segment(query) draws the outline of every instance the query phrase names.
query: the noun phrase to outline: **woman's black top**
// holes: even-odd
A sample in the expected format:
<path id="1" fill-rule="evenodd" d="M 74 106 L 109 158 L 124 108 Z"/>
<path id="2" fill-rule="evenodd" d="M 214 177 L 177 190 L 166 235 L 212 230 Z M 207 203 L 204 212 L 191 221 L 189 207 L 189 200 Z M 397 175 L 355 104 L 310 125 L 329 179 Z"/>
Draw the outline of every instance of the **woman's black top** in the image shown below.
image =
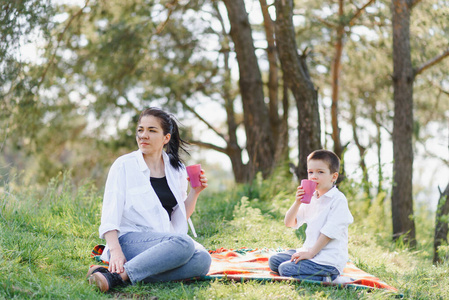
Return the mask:
<path id="1" fill-rule="evenodd" d="M 177 204 L 176 198 L 170 189 L 168 185 L 168 183 L 166 177 L 158 178 L 150 177 L 150 181 L 152 186 L 156 193 L 163 207 L 164 207 L 168 214 L 171 221 L 171 214 L 173 210 L 173 209 Z"/>

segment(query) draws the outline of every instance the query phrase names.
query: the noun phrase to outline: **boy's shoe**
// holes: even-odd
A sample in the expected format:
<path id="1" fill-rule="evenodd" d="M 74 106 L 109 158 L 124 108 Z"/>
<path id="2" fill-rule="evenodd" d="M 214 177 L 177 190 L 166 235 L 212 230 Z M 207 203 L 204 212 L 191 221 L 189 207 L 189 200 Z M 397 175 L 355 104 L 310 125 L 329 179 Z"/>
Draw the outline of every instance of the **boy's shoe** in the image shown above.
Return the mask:
<path id="1" fill-rule="evenodd" d="M 107 266 L 97 265 L 92 265 L 89 269 L 87 273 L 87 274 L 86 278 L 89 279 L 89 278 L 92 274 L 97 272 L 104 273 L 108 272 L 108 268 Z"/>
<path id="2" fill-rule="evenodd" d="M 89 278 L 89 284 L 95 285 L 101 290 L 99 291 L 105 292 L 111 289 L 125 284 L 121 277 L 118 273 L 112 273 L 107 270 L 108 269 L 102 268 L 106 271 L 101 270 L 98 268 L 94 270 L 93 270 L 92 274 Z"/>

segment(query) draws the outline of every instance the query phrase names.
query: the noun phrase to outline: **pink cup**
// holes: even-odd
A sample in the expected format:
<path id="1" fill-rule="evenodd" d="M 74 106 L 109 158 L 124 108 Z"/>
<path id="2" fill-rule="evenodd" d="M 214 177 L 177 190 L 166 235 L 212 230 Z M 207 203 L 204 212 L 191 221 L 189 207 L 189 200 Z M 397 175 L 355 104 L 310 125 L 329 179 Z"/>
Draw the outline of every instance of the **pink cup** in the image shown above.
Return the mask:
<path id="1" fill-rule="evenodd" d="M 303 203 L 309 204 L 311 200 L 311 198 L 316 188 L 317 184 L 315 181 L 305 179 L 301 181 L 301 185 L 305 192 L 301 201 Z"/>
<path id="2" fill-rule="evenodd" d="M 196 187 L 201 186 L 200 176 L 201 172 L 201 164 L 194 164 L 196 165 L 191 165 L 186 167 L 187 173 L 190 179 L 190 182 L 192 187 Z"/>

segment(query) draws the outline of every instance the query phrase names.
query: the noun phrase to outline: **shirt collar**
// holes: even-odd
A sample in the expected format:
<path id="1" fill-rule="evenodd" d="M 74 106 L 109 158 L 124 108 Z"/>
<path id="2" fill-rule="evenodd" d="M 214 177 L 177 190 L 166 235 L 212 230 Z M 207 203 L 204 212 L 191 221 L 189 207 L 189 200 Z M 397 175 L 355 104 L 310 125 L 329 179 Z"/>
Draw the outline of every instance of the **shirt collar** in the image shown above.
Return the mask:
<path id="1" fill-rule="evenodd" d="M 335 186 L 333 186 L 330 190 L 325 193 L 324 195 L 320 196 L 320 198 L 323 197 L 327 197 L 332 198 L 337 192 L 338 194 L 338 188 Z"/>
<path id="2" fill-rule="evenodd" d="M 140 171 L 143 172 L 147 169 L 148 169 L 148 166 L 147 166 L 143 157 L 143 154 L 139 148 L 136 152 L 135 150 L 135 156 L 136 156 L 139 168 Z"/>
<path id="3" fill-rule="evenodd" d="M 143 157 L 143 154 L 141 150 L 139 148 L 135 153 L 138 163 L 139 169 L 142 173 L 143 172 L 146 170 L 148 170 L 148 167 Z M 167 167 L 167 164 L 170 164 L 168 155 L 167 154 L 165 151 L 162 151 L 162 155 L 164 162 L 164 166 Z M 167 168 L 166 169 L 167 171 Z"/>

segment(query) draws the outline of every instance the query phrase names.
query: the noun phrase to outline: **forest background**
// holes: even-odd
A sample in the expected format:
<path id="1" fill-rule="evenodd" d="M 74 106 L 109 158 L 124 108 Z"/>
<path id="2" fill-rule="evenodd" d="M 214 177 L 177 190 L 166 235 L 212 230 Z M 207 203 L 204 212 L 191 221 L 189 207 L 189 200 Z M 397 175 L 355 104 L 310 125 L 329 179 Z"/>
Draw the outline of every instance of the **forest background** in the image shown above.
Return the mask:
<path id="1" fill-rule="evenodd" d="M 0 128 L 0 178 L 2 192 L 6 198 L 24 187 L 36 188 L 44 196 L 51 180 L 70 170 L 70 180 L 74 187 L 83 187 L 88 179 L 101 191 L 110 164 L 120 155 L 135 149 L 135 122 L 139 112 L 149 106 L 159 106 L 173 113 L 183 125 L 183 136 L 192 143 L 191 156 L 186 158 L 186 163 L 203 163 L 214 191 L 229 192 L 235 184 L 250 188 L 262 179 L 269 181 L 281 173 L 286 183 L 285 191 L 290 190 L 290 182 L 305 178 L 305 157 L 313 150 L 321 147 L 333 150 L 342 158 L 342 185 L 346 186 L 358 218 L 373 218 L 378 206 L 389 212 L 385 221 L 386 239 L 404 242 L 412 248 L 435 240 L 433 262 L 446 263 L 449 175 L 449 6 L 447 1 L 283 1 L 58 1 L 24 0 L 20 1 L 1 1 Z M 431 236 L 416 239 L 416 228 L 434 222 L 435 238 Z"/>

